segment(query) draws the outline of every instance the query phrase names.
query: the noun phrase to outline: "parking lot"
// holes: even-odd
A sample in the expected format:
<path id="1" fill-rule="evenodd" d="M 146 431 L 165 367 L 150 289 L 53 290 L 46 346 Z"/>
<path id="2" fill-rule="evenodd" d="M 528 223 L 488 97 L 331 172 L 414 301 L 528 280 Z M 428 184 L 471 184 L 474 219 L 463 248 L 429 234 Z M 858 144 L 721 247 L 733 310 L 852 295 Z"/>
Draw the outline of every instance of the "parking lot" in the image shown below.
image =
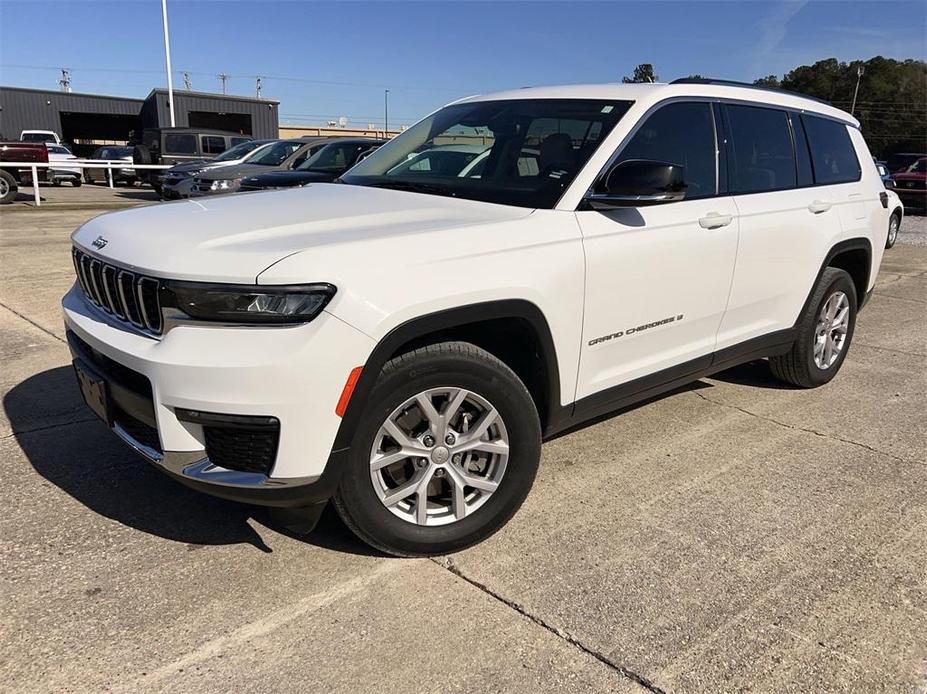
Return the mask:
<path id="1" fill-rule="evenodd" d="M 449 558 L 402 560 L 377 555 L 354 538 L 330 511 L 306 539 L 287 535 L 260 510 L 198 495 L 160 475 L 110 435 L 81 402 L 72 373 L 57 301 L 74 280 L 67 237 L 76 226 L 105 208 L 152 202 L 94 186 L 95 208 L 65 199 L 88 196 L 66 188 L 43 190 L 52 205 L 34 210 L 28 197 L 0 212 L 0 345 L 3 403 L 0 418 L 0 596 L 0 691 L 411 691 L 458 692 L 827 691 L 927 691 L 927 238 L 925 217 L 906 218 L 896 247 L 886 252 L 875 294 L 861 315 L 848 360 L 836 381 L 815 391 L 790 390 L 772 379 L 763 361 L 738 367 L 549 442 L 534 489 L 520 513 L 488 542 Z"/>

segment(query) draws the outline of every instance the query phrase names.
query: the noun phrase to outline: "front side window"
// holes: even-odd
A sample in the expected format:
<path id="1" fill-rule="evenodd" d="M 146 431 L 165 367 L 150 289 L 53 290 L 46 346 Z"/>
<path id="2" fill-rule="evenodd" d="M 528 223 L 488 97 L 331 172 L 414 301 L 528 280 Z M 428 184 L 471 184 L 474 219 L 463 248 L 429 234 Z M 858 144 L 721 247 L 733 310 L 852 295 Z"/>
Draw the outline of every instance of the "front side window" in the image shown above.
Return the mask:
<path id="1" fill-rule="evenodd" d="M 349 143 L 332 143 L 323 147 L 303 162 L 297 168 L 301 170 L 325 172 L 330 173 L 338 173 L 347 169 L 350 165 L 363 145 L 355 142 Z"/>
<path id="2" fill-rule="evenodd" d="M 552 208 L 599 145 L 629 108 L 631 102 L 584 99 L 526 99 L 477 102 L 451 105 L 433 114 L 370 154 L 341 178 L 345 183 L 397 189 L 533 208 Z"/>
<path id="3" fill-rule="evenodd" d="M 728 105 L 726 109 L 731 132 L 730 150 L 732 155 L 731 185 L 733 194 L 753 193 L 786 189 L 797 187 L 796 165 L 787 112 L 779 110 L 752 106 Z"/>
<path id="4" fill-rule="evenodd" d="M 267 166 L 278 166 L 291 155 L 303 146 L 303 142 L 281 141 L 270 146 L 266 150 L 249 160 L 248 164 L 255 164 Z"/>
<path id="5" fill-rule="evenodd" d="M 196 136 L 192 134 L 183 134 L 174 133 L 165 135 L 164 140 L 164 149 L 166 153 L 173 154 L 189 155 L 196 154 Z"/>
<path id="6" fill-rule="evenodd" d="M 715 140 L 714 121 L 709 103 L 679 102 L 669 104 L 660 108 L 647 118 L 621 151 L 615 163 L 632 160 L 644 160 L 674 164 L 684 167 L 684 178 L 687 185 L 686 199 L 697 199 L 717 195 L 717 150 Z"/>
<path id="7" fill-rule="evenodd" d="M 861 173 L 860 166 L 846 125 L 829 119 L 812 116 L 806 114 L 802 117 L 810 148 L 815 180 L 816 184 L 834 184 L 859 180 Z"/>
<path id="8" fill-rule="evenodd" d="M 221 136 L 204 136 L 201 137 L 202 150 L 204 154 L 219 154 L 226 151 L 225 138 Z"/>

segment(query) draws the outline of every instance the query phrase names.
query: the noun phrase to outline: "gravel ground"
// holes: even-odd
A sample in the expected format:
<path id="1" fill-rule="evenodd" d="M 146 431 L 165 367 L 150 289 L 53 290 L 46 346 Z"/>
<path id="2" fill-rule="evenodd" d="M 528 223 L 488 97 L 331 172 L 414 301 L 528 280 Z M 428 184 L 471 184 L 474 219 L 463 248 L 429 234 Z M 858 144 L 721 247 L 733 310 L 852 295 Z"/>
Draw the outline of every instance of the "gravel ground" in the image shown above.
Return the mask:
<path id="1" fill-rule="evenodd" d="M 916 246 L 927 247 L 927 217 L 922 213 L 909 213 L 903 219 L 896 244 L 902 244 Z"/>

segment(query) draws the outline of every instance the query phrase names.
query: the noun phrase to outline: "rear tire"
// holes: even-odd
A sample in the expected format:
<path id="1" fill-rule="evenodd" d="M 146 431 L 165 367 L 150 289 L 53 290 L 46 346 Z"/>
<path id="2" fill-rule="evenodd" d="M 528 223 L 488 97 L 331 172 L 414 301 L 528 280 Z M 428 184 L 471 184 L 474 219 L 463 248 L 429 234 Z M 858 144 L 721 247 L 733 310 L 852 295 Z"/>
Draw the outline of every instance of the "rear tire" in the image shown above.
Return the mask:
<path id="1" fill-rule="evenodd" d="M 539 462 L 541 432 L 537 410 L 529 392 L 513 371 L 493 355 L 467 342 L 448 342 L 431 345 L 396 357 L 384 366 L 366 402 L 348 457 L 348 463 L 332 503 L 345 523 L 360 539 L 380 550 L 398 556 L 426 556 L 457 551 L 482 541 L 502 527 L 518 510 L 533 484 Z M 396 447 L 400 444 L 395 430 L 415 452 L 407 455 Z M 433 405 L 430 418 L 418 403 L 425 399 Z M 377 467 L 375 462 L 391 455 L 396 461 Z M 467 431 L 479 445 L 467 450 Z M 479 424 L 489 421 L 485 430 Z"/>
<path id="2" fill-rule="evenodd" d="M 0 204 L 8 204 L 13 202 L 17 195 L 18 191 L 18 185 L 16 180 L 11 174 L 0 168 Z"/>
<path id="3" fill-rule="evenodd" d="M 789 353 L 769 358 L 771 370 L 778 379 L 802 388 L 818 387 L 833 379 L 846 357 L 855 327 L 857 311 L 857 290 L 850 275 L 842 269 L 827 267 L 823 273 L 797 325 L 799 335 Z"/>
<path id="4" fill-rule="evenodd" d="M 886 249 L 890 249 L 895 245 L 900 227 L 900 214 L 897 211 L 890 216 L 887 238 L 885 246 Z"/>
<path id="5" fill-rule="evenodd" d="M 72 181 L 71 182 L 73 187 L 80 187 L 82 184 L 80 177 L 75 177 L 70 180 Z"/>

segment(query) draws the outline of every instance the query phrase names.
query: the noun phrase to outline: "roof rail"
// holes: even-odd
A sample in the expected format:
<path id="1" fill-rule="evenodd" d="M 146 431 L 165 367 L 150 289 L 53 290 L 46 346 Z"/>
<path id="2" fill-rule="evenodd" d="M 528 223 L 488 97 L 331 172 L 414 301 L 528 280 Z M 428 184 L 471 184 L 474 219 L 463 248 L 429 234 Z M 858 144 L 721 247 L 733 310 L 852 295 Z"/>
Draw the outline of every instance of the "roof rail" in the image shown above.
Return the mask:
<path id="1" fill-rule="evenodd" d="M 750 83 L 728 80 L 698 77 L 699 78 L 688 77 L 674 80 L 669 84 L 696 84 L 713 85 L 730 86 L 783 93 L 811 100 L 827 105 L 832 105 L 829 101 L 816 97 L 776 87 L 771 87 Z"/>

